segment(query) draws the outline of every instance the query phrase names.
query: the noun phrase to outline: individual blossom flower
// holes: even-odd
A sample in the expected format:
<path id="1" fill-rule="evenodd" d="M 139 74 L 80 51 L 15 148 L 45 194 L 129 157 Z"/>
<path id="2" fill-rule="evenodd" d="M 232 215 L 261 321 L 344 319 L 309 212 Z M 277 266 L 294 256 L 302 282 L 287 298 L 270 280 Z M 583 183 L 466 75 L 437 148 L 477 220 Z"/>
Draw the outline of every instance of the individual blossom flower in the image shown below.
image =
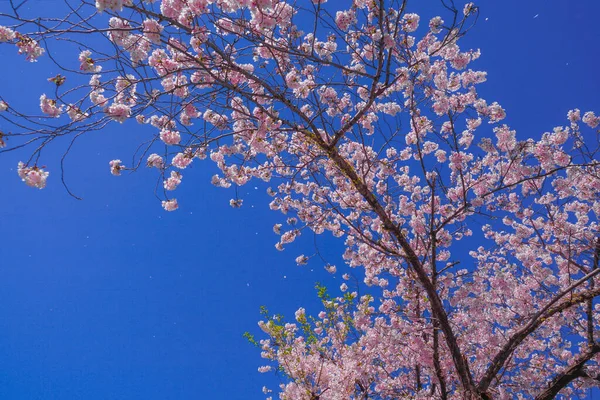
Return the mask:
<path id="1" fill-rule="evenodd" d="M 427 141 L 425 142 L 424 142 L 422 147 L 422 151 L 424 154 L 428 154 L 432 152 L 437 150 L 439 146 L 437 143 L 431 141 Z"/>
<path id="2" fill-rule="evenodd" d="M 341 31 L 346 31 L 352 23 L 356 23 L 356 16 L 354 11 L 352 10 L 348 10 L 346 11 L 338 11 L 336 14 L 335 22 L 339 29 L 343 30 Z"/>
<path id="3" fill-rule="evenodd" d="M 569 137 L 569 132 L 568 128 L 566 129 L 559 127 L 555 127 L 550 137 L 550 138 L 553 144 L 557 145 L 561 145 L 565 143 Z"/>
<path id="4" fill-rule="evenodd" d="M 119 123 L 123 123 L 126 119 L 130 117 L 131 113 L 131 107 L 124 104 L 114 103 L 106 109 L 107 115 Z"/>
<path id="5" fill-rule="evenodd" d="M 477 8 L 474 4 L 474 3 L 471 2 L 466 4 L 465 5 L 463 9 L 463 14 L 466 16 L 468 16 L 477 10 Z"/>
<path id="6" fill-rule="evenodd" d="M 102 91 L 95 91 L 97 90 L 90 92 L 90 100 L 96 105 L 102 107 L 107 106 L 105 105 L 109 102 L 108 101 L 105 96 L 100 92 Z"/>
<path id="7" fill-rule="evenodd" d="M 488 107 L 487 112 L 488 110 L 488 115 L 490 119 L 489 123 L 493 123 L 498 122 L 505 118 L 506 114 L 503 108 L 496 102 L 494 102 Z"/>
<path id="8" fill-rule="evenodd" d="M 304 255 L 299 255 L 295 260 L 298 266 L 299 265 L 306 265 L 308 260 L 308 257 Z"/>
<path id="9" fill-rule="evenodd" d="M 6 142 L 4 138 L 4 134 L 1 130 L 0 133 L 0 149 L 6 147 Z"/>
<path id="10" fill-rule="evenodd" d="M 207 155 L 207 148 L 206 146 L 202 146 L 202 147 L 196 149 L 193 154 L 194 154 L 194 158 L 195 157 L 202 160 L 206 159 Z"/>
<path id="11" fill-rule="evenodd" d="M 116 159 L 109 162 L 111 174 L 115 176 L 119 176 L 121 175 L 121 171 L 126 168 L 122 165 L 122 161 L 118 159 Z"/>
<path id="12" fill-rule="evenodd" d="M 13 30 L 9 28 L 4 26 L 0 26 L 0 42 L 6 42 L 14 40 L 16 36 L 16 34 Z"/>
<path id="13" fill-rule="evenodd" d="M 95 74 L 91 76 L 89 83 L 90 87 L 95 91 L 103 92 L 105 90 L 104 89 L 100 80 L 100 79 L 102 75 L 96 74 Z"/>
<path id="14" fill-rule="evenodd" d="M 300 233 L 298 230 L 290 230 L 292 231 L 288 231 L 283 234 L 280 241 L 283 244 L 292 243 Z"/>
<path id="15" fill-rule="evenodd" d="M 482 122 L 481 118 L 476 118 L 478 119 L 466 119 L 467 127 L 470 130 L 474 130 L 480 126 Z"/>
<path id="16" fill-rule="evenodd" d="M 162 201 L 162 207 L 167 211 L 174 211 L 178 209 L 178 204 L 176 199 L 170 199 L 172 200 Z"/>
<path id="17" fill-rule="evenodd" d="M 299 87 L 300 77 L 297 70 L 296 69 L 292 69 L 291 71 L 287 73 L 285 78 L 287 86 L 292 89 L 295 89 Z"/>
<path id="18" fill-rule="evenodd" d="M 88 50 L 84 50 L 79 54 L 80 70 L 86 72 L 91 72 L 96 73 L 101 71 L 102 67 L 98 65 L 96 65 L 94 60 L 90 57 L 92 53 Z"/>
<path id="19" fill-rule="evenodd" d="M 203 115 L 204 120 L 214 125 L 216 128 L 221 130 L 226 128 L 227 126 L 227 120 L 228 122 L 227 116 L 217 113 L 211 110 L 207 110 Z"/>
<path id="20" fill-rule="evenodd" d="M 474 135 L 468 130 L 466 130 L 462 132 L 462 133 L 458 143 L 466 149 L 469 148 L 474 138 Z"/>
<path id="21" fill-rule="evenodd" d="M 435 156 L 437 160 L 437 161 L 441 163 L 446 161 L 446 151 L 442 150 L 438 150 L 435 152 Z"/>
<path id="22" fill-rule="evenodd" d="M 429 23 L 429 27 L 432 33 L 436 34 L 439 33 L 444 22 L 442 18 L 438 16 L 433 18 L 432 18 Z"/>
<path id="23" fill-rule="evenodd" d="M 516 131 L 511 131 L 506 124 L 493 130 L 496 135 L 497 141 L 497 147 L 503 151 L 507 151 L 511 150 L 515 147 L 517 143 L 516 138 Z"/>
<path id="24" fill-rule="evenodd" d="M 193 158 L 193 154 L 187 153 L 179 153 L 173 158 L 172 163 L 172 165 L 180 169 L 184 169 L 192 162 Z"/>
<path id="25" fill-rule="evenodd" d="M 302 322 L 306 321 L 306 313 L 304 308 L 299 308 L 295 313 L 295 318 L 298 322 Z"/>
<path id="26" fill-rule="evenodd" d="M 340 290 L 343 292 L 346 292 L 348 289 L 348 285 L 346 283 L 342 283 L 340 286 Z"/>
<path id="27" fill-rule="evenodd" d="M 0 101 L 0 112 L 6 111 L 8 108 L 8 104 L 4 101 Z"/>
<path id="28" fill-rule="evenodd" d="M 165 144 L 170 145 L 176 145 L 180 143 L 181 138 L 179 132 L 165 129 L 160 132 L 160 138 Z"/>
<path id="29" fill-rule="evenodd" d="M 58 118 L 62 111 L 62 106 L 58 107 L 56 101 L 52 99 L 48 99 L 46 95 L 42 94 L 40 97 L 40 107 L 42 112 L 47 115 L 51 117 Z"/>
<path id="30" fill-rule="evenodd" d="M 407 32 L 414 32 L 418 27 L 420 18 L 419 15 L 413 13 L 409 13 L 404 15 L 402 20 L 404 29 Z"/>
<path id="31" fill-rule="evenodd" d="M 109 21 L 109 28 L 110 26 L 109 36 L 110 40 L 114 42 L 116 45 L 120 46 L 124 45 L 125 39 L 130 36 L 131 27 L 128 21 L 117 17 L 112 17 Z"/>
<path id="32" fill-rule="evenodd" d="M 172 171 L 170 177 L 163 182 L 163 185 L 165 189 L 171 191 L 176 189 L 181 182 L 182 178 L 182 176 L 179 172 L 175 171 Z"/>
<path id="33" fill-rule="evenodd" d="M 79 107 L 75 106 L 76 105 L 69 104 L 67 107 L 67 114 L 72 121 L 75 122 L 81 121 L 88 117 L 89 115 L 80 110 Z"/>
<path id="34" fill-rule="evenodd" d="M 287 218 L 286 223 L 287 221 L 287 224 L 291 225 L 295 225 L 297 223 L 297 219 L 294 217 L 289 217 L 291 218 Z"/>
<path id="35" fill-rule="evenodd" d="M 337 270 L 336 266 L 334 265 L 328 264 L 324 267 L 326 271 L 332 274 L 334 274 Z"/>
<path id="36" fill-rule="evenodd" d="M 146 37 L 152 42 L 156 44 L 160 44 L 160 35 L 164 28 L 157 20 L 151 19 L 146 19 L 143 23 L 143 32 Z"/>
<path id="37" fill-rule="evenodd" d="M 153 153 L 154 154 L 149 155 L 147 159 L 147 166 L 151 168 L 152 167 L 159 168 L 157 169 L 162 169 L 164 166 L 164 161 L 162 157 L 157 154 Z"/>
<path id="38" fill-rule="evenodd" d="M 227 179 L 220 177 L 218 176 L 220 175 L 215 174 L 211 179 L 211 183 L 214 185 L 218 187 L 227 188 L 231 186 L 231 184 Z"/>
<path id="39" fill-rule="evenodd" d="M 28 167 L 22 162 L 19 162 L 17 171 L 19 176 L 28 186 L 37 188 L 42 190 L 46 185 L 46 180 L 50 173 L 36 166 Z"/>
<path id="40" fill-rule="evenodd" d="M 591 128 L 596 128 L 600 123 L 600 117 L 596 116 L 594 112 L 590 111 L 589 111 L 584 114 L 584 115 L 582 119 L 582 122 L 589 126 Z"/>
<path id="41" fill-rule="evenodd" d="M 26 60 L 31 62 L 35 62 L 41 56 L 45 50 L 40 46 L 38 42 L 24 35 L 17 34 L 18 39 L 19 39 L 16 45 L 19 49 L 18 53 L 26 55 Z"/>
<path id="42" fill-rule="evenodd" d="M 553 153 L 554 162 L 559 166 L 563 167 L 568 165 L 571 161 L 571 157 L 566 153 L 561 151 L 556 151 L 558 152 Z"/>
<path id="43" fill-rule="evenodd" d="M 580 120 L 581 118 L 579 109 L 575 109 L 568 111 L 567 117 L 571 123 L 574 123 Z"/>

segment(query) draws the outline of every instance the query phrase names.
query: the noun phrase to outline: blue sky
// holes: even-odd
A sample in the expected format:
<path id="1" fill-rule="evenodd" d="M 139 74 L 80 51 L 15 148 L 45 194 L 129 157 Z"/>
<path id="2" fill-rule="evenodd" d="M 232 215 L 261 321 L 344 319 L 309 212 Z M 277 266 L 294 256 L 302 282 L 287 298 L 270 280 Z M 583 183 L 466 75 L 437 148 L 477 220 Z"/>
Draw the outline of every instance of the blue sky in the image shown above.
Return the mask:
<path id="1" fill-rule="evenodd" d="M 209 162 L 198 163 L 187 173 L 177 193 L 182 208 L 173 214 L 164 212 L 153 192 L 157 176 L 149 170 L 116 178 L 109 174 L 108 161 L 116 157 L 126 160 L 147 132 L 134 122 L 83 137 L 66 161 L 66 178 L 72 190 L 84 200 L 70 198 L 60 183 L 58 170 L 53 169 L 46 190 L 28 189 L 16 175 L 16 162 L 25 157 L 19 153 L 0 154 L 1 199 L 0 221 L 0 399 L 221 399 L 262 399 L 261 386 L 275 387 L 278 378 L 256 372 L 262 362 L 258 351 L 241 336 L 247 330 L 261 337 L 257 324 L 260 305 L 290 317 L 299 306 L 318 311 L 314 287 L 316 280 L 338 286 L 341 278 L 325 273 L 322 261 L 314 257 L 307 266 L 297 267 L 294 260 L 299 253 L 314 254 L 314 236 L 306 235 L 283 252 L 276 252 L 272 226 L 283 218 L 269 210 L 265 184 L 253 182 L 239 190 L 245 206 L 235 210 L 227 205 L 234 192 L 209 185 L 215 169 Z M 600 13 L 600 4 L 594 0 L 479 1 L 481 12 L 478 24 L 463 41 L 463 47 L 482 48 L 482 57 L 472 66 L 489 72 L 488 81 L 478 89 L 486 100 L 500 102 L 508 113 L 507 121 L 522 138 L 538 135 L 564 122 L 568 108 L 600 111 L 600 91 L 597 17 Z M 0 56 L 5 60 L 0 77 L 0 92 L 13 104 L 37 103 L 40 93 L 49 90 L 45 80 L 53 74 L 17 59 L 12 47 L 0 46 Z M 327 258 L 337 263 L 341 245 L 319 236 L 317 244 Z M 54 0 L 31 3 L 50 8 Z M 417 5 L 421 7 L 439 4 L 432 0 Z M 425 10 L 422 16 L 427 21 L 433 12 Z"/>

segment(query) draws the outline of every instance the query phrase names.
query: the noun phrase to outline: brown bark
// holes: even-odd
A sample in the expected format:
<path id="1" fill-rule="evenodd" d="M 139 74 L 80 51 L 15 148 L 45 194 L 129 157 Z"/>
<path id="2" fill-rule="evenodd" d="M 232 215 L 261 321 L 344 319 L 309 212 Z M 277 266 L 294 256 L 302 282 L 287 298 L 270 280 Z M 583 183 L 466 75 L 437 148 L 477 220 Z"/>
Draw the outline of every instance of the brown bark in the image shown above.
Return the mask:
<path id="1" fill-rule="evenodd" d="M 600 343 L 594 343 L 593 345 L 589 346 L 587 351 L 580 355 L 567 369 L 557 376 L 549 383 L 549 387 L 535 397 L 536 400 L 551 400 L 565 387 L 575 379 L 583 377 L 588 377 L 584 371 L 585 363 L 591 359 L 595 355 L 600 352 Z"/>

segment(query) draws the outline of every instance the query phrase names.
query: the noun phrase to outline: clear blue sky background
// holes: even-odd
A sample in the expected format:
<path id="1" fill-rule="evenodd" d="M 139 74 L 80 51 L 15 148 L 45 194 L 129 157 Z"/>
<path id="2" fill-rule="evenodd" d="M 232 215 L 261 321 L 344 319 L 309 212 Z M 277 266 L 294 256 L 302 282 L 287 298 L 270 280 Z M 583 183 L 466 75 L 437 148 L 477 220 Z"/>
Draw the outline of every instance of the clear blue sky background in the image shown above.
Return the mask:
<path id="1" fill-rule="evenodd" d="M 107 162 L 115 157 L 127 160 L 137 144 L 150 133 L 133 122 L 82 138 L 66 162 L 66 177 L 73 191 L 85 199 L 80 202 L 69 197 L 60 183 L 55 161 L 45 160 L 53 168 L 48 187 L 41 191 L 26 187 L 16 175 L 16 163 L 25 156 L 11 153 L 0 154 L 0 399 L 84 399 L 89 400 L 112 399 L 263 399 L 262 385 L 275 386 L 278 378 L 256 372 L 262 362 L 258 351 L 241 336 L 245 330 L 260 335 L 257 325 L 259 306 L 290 316 L 300 305 L 318 311 L 314 287 L 316 280 L 338 286 L 341 278 L 327 275 L 320 260 L 314 257 L 307 266 L 297 267 L 293 259 L 299 254 L 314 254 L 314 237 L 307 235 L 283 252 L 276 252 L 272 226 L 283 217 L 269 210 L 265 184 L 253 182 L 239 191 L 245 206 L 233 210 L 227 203 L 235 192 L 211 187 L 209 178 L 215 171 L 210 162 L 198 163 L 185 172 L 184 181 L 176 193 L 182 207 L 175 213 L 165 213 L 153 193 L 157 175 L 147 170 L 117 178 L 110 176 Z M 536 136 L 564 122 L 568 108 L 600 111 L 599 40 L 597 17 L 600 13 L 600 2 L 593 0 L 515 0 L 493 1 L 480 1 L 480 20 L 462 45 L 482 49 L 483 54 L 473 67 L 489 71 L 488 81 L 479 90 L 488 101 L 499 101 L 508 112 L 508 123 L 523 137 Z M 51 90 L 44 79 L 60 71 L 42 71 L 17 59 L 13 47 L 1 46 L 0 92 L 11 103 L 37 103 L 40 93 Z M 336 263 L 341 246 L 326 238 L 318 238 L 319 250 Z M 412 1 L 426 22 L 438 6 L 438 0 Z M 54 0 L 32 2 L 50 8 Z"/>

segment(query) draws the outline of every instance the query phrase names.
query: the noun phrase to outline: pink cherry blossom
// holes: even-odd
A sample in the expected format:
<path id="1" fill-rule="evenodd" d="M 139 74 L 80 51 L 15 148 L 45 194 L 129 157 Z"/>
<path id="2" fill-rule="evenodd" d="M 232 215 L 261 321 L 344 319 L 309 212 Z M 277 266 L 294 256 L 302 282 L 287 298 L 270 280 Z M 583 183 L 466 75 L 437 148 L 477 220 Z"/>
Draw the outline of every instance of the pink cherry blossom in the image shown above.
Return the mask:
<path id="1" fill-rule="evenodd" d="M 116 176 L 120 176 L 121 175 L 121 171 L 125 168 L 123 165 L 121 160 L 116 159 L 109 162 L 111 174 Z"/>
<path id="2" fill-rule="evenodd" d="M 153 167 L 159 169 L 165 168 L 164 167 L 164 161 L 162 157 L 155 153 L 152 154 L 147 157 L 147 166 L 149 167 Z"/>
<path id="3" fill-rule="evenodd" d="M 176 199 L 172 199 L 170 200 L 162 201 L 162 207 L 167 211 L 174 211 L 178 209 L 178 207 L 179 207 Z"/>
<path id="4" fill-rule="evenodd" d="M 405 14 L 403 18 L 404 28 L 405 32 L 414 32 L 418 27 L 420 19 L 420 16 L 416 14 Z"/>
<path id="5" fill-rule="evenodd" d="M 172 162 L 173 166 L 174 166 L 180 169 L 185 169 L 193 160 L 193 155 L 189 153 L 179 153 L 173 158 Z"/>
<path id="6" fill-rule="evenodd" d="M 596 128 L 600 123 L 600 117 L 596 116 L 593 111 L 589 111 L 584 114 L 582 121 L 583 122 L 591 128 Z"/>
<path id="7" fill-rule="evenodd" d="M 127 105 L 118 103 L 112 103 L 106 110 L 106 114 L 111 118 L 116 121 L 121 123 L 131 116 L 131 107 Z"/>
<path id="8" fill-rule="evenodd" d="M 156 44 L 160 44 L 160 35 L 164 28 L 160 23 L 160 22 L 154 19 L 145 19 L 143 25 L 144 35 L 152 42 Z"/>
<path id="9" fill-rule="evenodd" d="M 472 13 L 476 11 L 476 7 L 474 3 L 470 2 L 466 4 L 465 5 L 463 9 L 463 14 L 466 16 L 468 16 Z"/>
<path id="10" fill-rule="evenodd" d="M 70 103 L 67 107 L 67 114 L 72 121 L 77 122 L 81 121 L 89 117 L 89 114 L 84 112 L 78 107 Z"/>
<path id="11" fill-rule="evenodd" d="M 96 64 L 94 60 L 90 57 L 92 53 L 88 50 L 84 50 L 79 54 L 80 70 L 86 72 L 91 72 L 96 73 L 101 71 L 102 67 Z"/>
<path id="12" fill-rule="evenodd" d="M 63 110 L 63 106 L 57 106 L 56 100 L 50 99 L 43 93 L 40 97 L 40 107 L 42 112 L 50 117 L 57 118 L 59 117 Z"/>
<path id="13" fill-rule="evenodd" d="M 173 171 L 172 170 L 170 177 L 164 181 L 163 185 L 165 189 L 171 191 L 176 189 L 181 182 L 182 176 L 179 172 Z"/>
<path id="14" fill-rule="evenodd" d="M 295 260 L 298 265 L 305 265 L 307 262 L 308 261 L 308 257 L 304 255 L 301 255 L 297 257 L 296 260 Z"/>
<path id="15" fill-rule="evenodd" d="M 160 133 L 160 138 L 165 144 L 170 145 L 174 145 L 179 144 L 179 143 L 181 139 L 179 132 L 170 130 L 162 130 Z"/>
<path id="16" fill-rule="evenodd" d="M 357 21 L 356 18 L 354 11 L 350 10 L 346 11 L 338 11 L 336 14 L 336 20 L 335 20 L 338 27 L 340 29 L 344 31 L 348 30 L 349 26 Z"/>
<path id="17" fill-rule="evenodd" d="M 31 62 L 35 62 L 45 51 L 39 44 L 36 40 L 24 35 L 16 34 L 18 40 L 16 44 L 19 50 L 18 49 L 19 54 L 23 54 L 26 56 L 26 60 Z"/>
<path id="18" fill-rule="evenodd" d="M 37 188 L 42 190 L 46 185 L 46 181 L 49 175 L 49 172 L 43 170 L 43 169 L 36 166 L 31 167 L 27 167 L 23 162 L 19 162 L 17 171 L 19 176 L 28 186 Z"/>
<path id="19" fill-rule="evenodd" d="M 232 199 L 229 201 L 229 205 L 233 208 L 239 208 L 241 207 L 243 203 L 243 199 Z"/>
<path id="20" fill-rule="evenodd" d="M 16 32 L 9 28 L 4 26 L 0 26 L 0 42 L 8 42 L 14 40 L 16 37 Z"/>

